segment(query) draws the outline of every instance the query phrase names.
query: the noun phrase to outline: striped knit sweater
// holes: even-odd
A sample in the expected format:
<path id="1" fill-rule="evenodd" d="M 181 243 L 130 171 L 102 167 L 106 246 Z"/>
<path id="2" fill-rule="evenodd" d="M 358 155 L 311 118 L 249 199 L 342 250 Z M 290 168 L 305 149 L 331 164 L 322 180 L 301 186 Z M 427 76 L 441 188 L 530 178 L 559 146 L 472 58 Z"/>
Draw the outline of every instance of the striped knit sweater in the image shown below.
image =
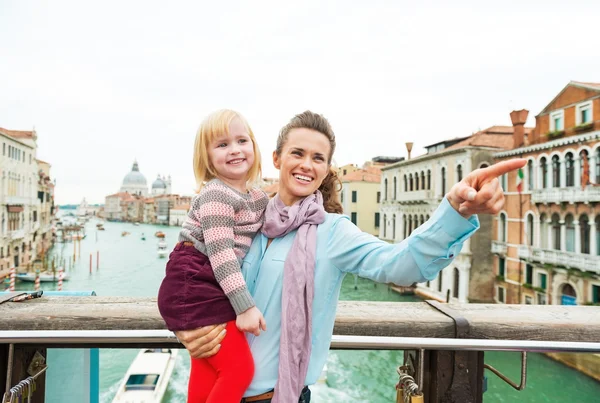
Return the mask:
<path id="1" fill-rule="evenodd" d="M 197 250 L 208 256 L 217 281 L 230 301 L 237 315 L 256 305 L 249 292 L 241 272 L 241 262 L 248 251 L 254 237 L 261 227 L 264 219 L 264 212 L 268 202 L 268 196 L 260 189 L 252 189 L 246 194 L 239 192 L 216 178 L 207 183 L 193 199 L 189 212 L 179 236 L 179 242 L 189 241 L 193 242 Z"/>

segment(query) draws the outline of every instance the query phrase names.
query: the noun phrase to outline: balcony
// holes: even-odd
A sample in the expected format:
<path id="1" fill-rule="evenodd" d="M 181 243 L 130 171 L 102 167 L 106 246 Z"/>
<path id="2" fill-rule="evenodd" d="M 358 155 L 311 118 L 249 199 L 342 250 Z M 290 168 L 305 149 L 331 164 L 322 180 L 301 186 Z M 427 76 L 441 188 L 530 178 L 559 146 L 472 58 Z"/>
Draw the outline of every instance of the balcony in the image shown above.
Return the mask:
<path id="1" fill-rule="evenodd" d="M 19 229 L 21 230 L 17 230 L 11 231 L 8 233 L 8 235 L 11 240 L 15 240 L 24 238 L 26 234 L 26 233 L 25 229 Z"/>
<path id="2" fill-rule="evenodd" d="M 584 190 L 579 186 L 575 187 L 559 188 L 534 189 L 532 192 L 532 203 L 554 203 L 558 204 L 564 202 L 570 202 L 568 203 L 577 202 L 582 203 L 591 202 L 600 202 L 600 187 L 587 186 Z"/>
<path id="3" fill-rule="evenodd" d="M 4 203 L 8 205 L 27 205 L 31 204 L 31 199 L 30 197 L 20 196 L 5 196 L 4 199 Z"/>
<path id="4" fill-rule="evenodd" d="M 398 192 L 396 198 L 394 199 L 391 193 L 392 198 L 387 200 L 393 203 L 396 202 L 402 204 L 424 204 L 429 200 L 433 199 L 435 194 L 433 190 L 417 190 L 419 191 Z"/>
<path id="5" fill-rule="evenodd" d="M 507 247 L 506 242 L 504 242 L 493 240 L 491 249 L 492 253 L 503 254 L 501 255 L 506 255 L 507 251 Z"/>
<path id="6" fill-rule="evenodd" d="M 520 245 L 518 249 L 518 255 L 521 259 L 538 262 L 544 264 L 548 264 L 570 268 L 575 268 L 584 271 L 592 272 L 600 274 L 600 256 L 556 250 L 536 248 L 525 245 Z"/>

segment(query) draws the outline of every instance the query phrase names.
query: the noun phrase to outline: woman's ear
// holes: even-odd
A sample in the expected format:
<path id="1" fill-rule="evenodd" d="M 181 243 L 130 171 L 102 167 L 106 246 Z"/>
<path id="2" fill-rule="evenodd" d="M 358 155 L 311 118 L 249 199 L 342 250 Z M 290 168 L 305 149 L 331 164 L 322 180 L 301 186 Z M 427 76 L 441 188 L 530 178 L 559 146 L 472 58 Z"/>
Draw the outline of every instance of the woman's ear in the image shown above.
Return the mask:
<path id="1" fill-rule="evenodd" d="M 278 156 L 276 151 L 273 151 L 273 164 L 276 169 L 280 169 L 280 163 L 279 156 Z"/>

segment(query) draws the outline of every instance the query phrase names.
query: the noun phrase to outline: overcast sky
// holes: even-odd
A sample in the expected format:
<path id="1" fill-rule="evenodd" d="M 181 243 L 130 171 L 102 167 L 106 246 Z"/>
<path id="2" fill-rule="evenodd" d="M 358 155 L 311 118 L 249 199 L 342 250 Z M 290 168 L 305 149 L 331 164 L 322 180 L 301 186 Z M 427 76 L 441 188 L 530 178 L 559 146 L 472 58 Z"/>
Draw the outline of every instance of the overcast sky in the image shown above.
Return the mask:
<path id="1" fill-rule="evenodd" d="M 51 176 L 57 180 L 56 199 L 59 204 L 80 202 L 82 198 L 103 204 L 104 196 L 118 191 L 135 158 L 150 187 L 157 174 L 172 174 L 174 193 L 193 193 L 192 149 L 195 132 L 203 116 L 217 108 L 233 108 L 245 115 L 256 135 L 263 154 L 264 176 L 277 176 L 270 158 L 279 129 L 295 114 L 309 108 L 329 118 L 337 135 L 338 147 L 334 157 L 336 164 L 361 163 L 379 155 L 406 156 L 405 141 L 414 141 L 413 156 L 424 153 L 423 146 L 448 138 L 461 137 L 495 124 L 510 125 L 509 111 L 524 108 L 531 110 L 528 125 L 534 125 L 534 118 L 570 80 L 600 82 L 597 17 L 600 13 L 600 1 L 348 1 L 191 1 L 187 2 L 141 1 L 42 1 L 0 0 L 0 127 L 15 130 L 38 130 L 38 157 L 52 164 Z"/>

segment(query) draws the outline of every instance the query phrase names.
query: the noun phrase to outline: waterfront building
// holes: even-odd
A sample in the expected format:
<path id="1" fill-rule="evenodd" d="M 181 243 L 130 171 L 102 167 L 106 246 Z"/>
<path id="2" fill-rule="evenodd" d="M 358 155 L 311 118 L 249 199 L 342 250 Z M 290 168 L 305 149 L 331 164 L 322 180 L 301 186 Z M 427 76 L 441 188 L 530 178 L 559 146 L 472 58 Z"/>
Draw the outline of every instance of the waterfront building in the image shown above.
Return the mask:
<path id="1" fill-rule="evenodd" d="M 380 222 L 379 204 L 381 194 L 380 189 L 381 169 L 377 167 L 369 166 L 363 169 L 355 168 L 351 165 L 339 170 L 342 174 L 345 170 L 347 173 L 340 178 L 342 185 L 340 192 L 340 200 L 342 204 L 344 214 L 348 215 L 353 223 L 363 231 L 378 237 Z"/>
<path id="2" fill-rule="evenodd" d="M 151 195 L 154 196 L 156 195 L 171 194 L 171 178 L 169 174 L 168 178 L 161 177 L 159 173 L 156 180 L 152 183 Z"/>
<path id="3" fill-rule="evenodd" d="M 494 255 L 494 271 L 496 275 L 495 299 L 501 303 L 532 304 L 599 304 L 600 300 L 600 201 L 600 84 L 575 82 L 571 81 L 536 117 L 536 127 L 530 135 L 520 130 L 528 115 L 526 110 L 511 112 L 511 118 L 515 127 L 513 149 L 495 154 L 497 160 L 519 157 L 529 160 L 521 175 L 512 171 L 504 181 L 506 202 L 504 210 L 499 213 L 494 221 L 492 251 Z"/>
<path id="4" fill-rule="evenodd" d="M 120 187 L 120 192 L 125 192 L 134 195 L 144 196 L 144 197 L 148 196 L 148 188 L 147 181 L 145 177 L 139 170 L 139 166 L 137 162 L 138 161 L 134 161 L 131 171 L 124 177 L 121 188 Z"/>
<path id="5" fill-rule="evenodd" d="M 382 167 L 381 199 L 379 237 L 390 242 L 399 242 L 405 239 L 419 226 L 428 220 L 452 186 L 474 169 L 491 165 L 493 153 L 512 147 L 513 135 L 513 126 L 493 126 L 469 136 L 442 141 L 426 147 L 426 154 Z M 451 300 L 462 302 L 488 302 L 494 299 L 494 277 L 492 257 L 490 253 L 492 218 L 487 216 L 480 217 L 481 229 L 472 237 L 464 243 L 462 250 L 449 267 L 443 269 L 435 280 L 417 285 L 416 292 L 428 298 L 446 300 L 449 293 Z"/>
<path id="6" fill-rule="evenodd" d="M 8 274 L 8 269 L 14 267 L 19 271 L 25 270 L 42 253 L 48 250 L 53 241 L 52 220 L 54 212 L 54 185 L 50 179 L 50 164 L 36 159 L 37 149 L 37 134 L 35 130 L 29 131 L 19 131 L 0 128 L 0 139 L 2 143 L 0 157 L 1 182 L 0 187 L 0 279 Z"/>
<path id="7" fill-rule="evenodd" d="M 54 243 L 56 235 L 54 225 L 54 219 L 56 211 L 54 203 L 54 192 L 55 186 L 50 177 L 50 173 L 51 165 L 43 160 L 36 159 L 38 167 L 37 182 L 37 196 L 38 214 L 33 210 L 33 216 L 34 228 L 39 227 L 32 234 L 33 247 L 36 250 L 32 252 L 32 260 L 41 254 L 45 254 Z M 39 219 L 39 226 L 36 224 Z"/>
<path id="8" fill-rule="evenodd" d="M 105 197 L 104 218 L 109 221 L 122 221 L 126 218 L 122 215 L 121 202 L 121 198 L 126 198 L 129 194 L 125 192 L 120 192 L 115 194 L 109 195 Z"/>
<path id="9" fill-rule="evenodd" d="M 187 216 L 190 206 L 189 204 L 182 204 L 175 206 L 170 210 L 169 215 L 169 226 L 182 226 Z"/>
<path id="10" fill-rule="evenodd" d="M 156 222 L 156 213 L 155 209 L 154 198 L 146 198 L 144 202 L 143 222 L 146 223 L 151 224 L 155 224 Z"/>

